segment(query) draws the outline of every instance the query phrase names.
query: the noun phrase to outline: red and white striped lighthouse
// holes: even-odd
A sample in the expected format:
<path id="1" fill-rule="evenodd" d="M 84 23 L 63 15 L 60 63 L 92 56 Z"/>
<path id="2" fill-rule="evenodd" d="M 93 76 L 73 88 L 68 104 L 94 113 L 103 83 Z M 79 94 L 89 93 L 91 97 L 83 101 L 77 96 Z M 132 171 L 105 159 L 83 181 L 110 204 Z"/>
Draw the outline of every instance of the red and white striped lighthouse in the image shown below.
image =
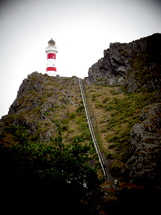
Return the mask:
<path id="1" fill-rule="evenodd" d="M 46 74 L 48 74 L 50 76 L 57 76 L 58 74 L 57 75 L 56 62 L 56 54 L 58 53 L 57 49 L 55 45 L 55 41 L 52 39 L 48 42 L 48 46 L 49 47 L 45 48 L 45 52 L 47 53 L 47 61 L 46 70 Z"/>

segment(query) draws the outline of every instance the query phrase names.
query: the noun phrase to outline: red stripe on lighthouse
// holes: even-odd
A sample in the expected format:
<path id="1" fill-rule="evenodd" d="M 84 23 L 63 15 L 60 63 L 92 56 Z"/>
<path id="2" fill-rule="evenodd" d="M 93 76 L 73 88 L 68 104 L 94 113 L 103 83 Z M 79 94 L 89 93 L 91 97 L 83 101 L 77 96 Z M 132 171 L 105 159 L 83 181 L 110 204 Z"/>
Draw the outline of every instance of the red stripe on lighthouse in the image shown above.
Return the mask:
<path id="1" fill-rule="evenodd" d="M 54 67 L 48 67 L 47 66 L 46 71 L 55 71 L 56 73 L 56 68 Z"/>
<path id="2" fill-rule="evenodd" d="M 47 54 L 47 59 L 56 59 L 56 54 L 52 53 L 48 53 L 50 54 Z"/>

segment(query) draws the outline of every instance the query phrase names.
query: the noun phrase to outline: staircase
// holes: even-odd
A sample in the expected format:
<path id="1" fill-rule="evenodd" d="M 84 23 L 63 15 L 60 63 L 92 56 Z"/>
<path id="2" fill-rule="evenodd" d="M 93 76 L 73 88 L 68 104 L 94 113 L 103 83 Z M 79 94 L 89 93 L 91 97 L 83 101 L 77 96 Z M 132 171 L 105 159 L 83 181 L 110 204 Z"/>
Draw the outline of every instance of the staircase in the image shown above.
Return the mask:
<path id="1" fill-rule="evenodd" d="M 109 179 L 109 175 L 108 173 L 104 156 L 102 156 L 102 154 L 97 143 L 97 140 L 96 140 L 92 124 L 90 118 L 89 112 L 87 106 L 86 100 L 84 92 L 84 88 L 83 86 L 82 79 L 79 78 L 78 81 L 79 79 L 79 84 L 82 98 L 84 107 L 85 109 L 86 116 L 89 128 L 91 135 L 95 148 L 96 151 L 99 159 L 100 165 L 101 163 L 101 166 L 105 179 Z"/>

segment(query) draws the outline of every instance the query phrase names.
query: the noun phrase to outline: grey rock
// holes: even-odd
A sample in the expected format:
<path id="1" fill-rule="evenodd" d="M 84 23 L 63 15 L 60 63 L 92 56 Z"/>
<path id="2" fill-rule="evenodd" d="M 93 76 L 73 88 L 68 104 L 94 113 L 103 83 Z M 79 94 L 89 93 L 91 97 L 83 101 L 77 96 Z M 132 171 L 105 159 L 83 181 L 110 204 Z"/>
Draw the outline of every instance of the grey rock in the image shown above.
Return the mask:
<path id="1" fill-rule="evenodd" d="M 77 99 L 80 95 L 79 87 L 78 78 L 74 76 L 72 78 L 62 77 L 50 77 L 37 72 L 33 72 L 33 73 L 29 75 L 26 79 L 24 79 L 18 90 L 17 97 L 12 104 L 9 109 L 8 116 L 9 120 L 4 116 L 0 122 L 0 134 L 3 134 L 4 130 L 6 118 L 9 122 L 12 119 L 12 124 L 25 127 L 30 135 L 33 136 L 34 140 L 38 142 L 48 142 L 51 136 L 53 137 L 55 134 L 55 129 L 56 131 L 55 125 L 53 122 L 53 118 L 59 110 L 62 120 L 66 118 L 65 111 L 57 109 L 65 107 L 70 103 L 74 106 L 78 106 Z"/>
<path id="2" fill-rule="evenodd" d="M 149 182 L 149 180 L 154 180 L 155 182 L 161 179 L 161 105 L 160 103 L 156 103 L 148 106 L 142 110 L 142 114 L 140 116 L 140 122 L 134 125 L 134 126 L 131 132 L 131 145 L 132 147 L 131 152 L 131 156 L 125 166 L 123 170 L 123 175 L 131 180 L 135 181 L 136 182 L 140 181 L 145 184 Z"/>
<path id="3" fill-rule="evenodd" d="M 33 72 L 32 74 L 28 75 L 27 79 L 24 79 L 22 83 L 19 88 L 17 95 L 17 97 L 11 106 L 10 106 L 8 114 L 10 115 L 15 113 L 18 114 L 18 113 L 23 111 L 26 112 L 27 110 L 31 110 L 37 107 L 40 103 L 40 101 L 42 97 L 41 93 L 45 82 L 46 82 L 46 77 L 43 75 L 37 72 Z M 26 98 L 26 100 L 30 101 L 31 105 L 30 106 L 27 102 L 26 106 L 20 108 L 19 100 L 23 99 L 29 92 L 33 91 L 34 90 L 35 92 L 39 92 L 39 97 L 36 98 L 32 100 L 31 101 L 29 96 L 29 98 Z"/>
<path id="4" fill-rule="evenodd" d="M 18 109 L 19 105 L 18 100 L 15 99 L 13 103 L 9 109 L 9 113 L 7 114 L 12 114 L 16 112 Z"/>
<path id="5" fill-rule="evenodd" d="M 135 74 L 142 71 L 138 71 L 137 68 L 142 69 L 140 70 L 145 70 L 146 74 L 152 74 L 156 69 L 157 57 L 147 57 L 147 54 L 153 52 L 155 47 L 155 49 L 158 53 L 158 57 L 161 53 L 161 48 L 158 48 L 159 44 L 161 44 L 161 34 L 156 34 L 137 40 L 130 43 L 110 43 L 110 48 L 104 51 L 104 57 L 99 60 L 89 68 L 88 75 L 84 80 L 89 87 L 92 83 L 96 83 L 100 85 L 120 85 L 124 84 L 128 92 L 133 92 L 137 90 L 142 87 L 146 87 L 152 90 L 161 87 L 161 79 L 158 74 L 158 78 L 154 76 L 154 77 L 149 79 L 145 82 L 141 80 L 138 81 L 135 77 Z M 144 59 L 145 62 L 145 57 L 146 55 L 146 60 L 144 68 L 139 67 L 142 63 L 140 59 Z"/>
<path id="6" fill-rule="evenodd" d="M 124 80 L 125 87 L 126 87 L 128 92 L 135 92 L 138 88 L 136 81 L 133 77 L 130 76 L 128 77 Z"/>
<path id="7" fill-rule="evenodd" d="M 0 119 L 0 136 L 3 132 L 4 126 L 4 122 Z"/>
<path id="8" fill-rule="evenodd" d="M 117 88 L 115 92 L 117 93 L 121 93 L 119 94 L 123 93 L 123 90 L 121 88 L 118 88 L 118 90 Z"/>
<path id="9" fill-rule="evenodd" d="M 132 130 L 130 134 L 131 135 L 131 139 L 132 151 L 135 151 L 139 144 L 139 140 L 143 138 L 143 134 L 145 129 L 144 130 L 144 126 L 145 125 L 141 124 L 138 123 L 134 125 Z"/>

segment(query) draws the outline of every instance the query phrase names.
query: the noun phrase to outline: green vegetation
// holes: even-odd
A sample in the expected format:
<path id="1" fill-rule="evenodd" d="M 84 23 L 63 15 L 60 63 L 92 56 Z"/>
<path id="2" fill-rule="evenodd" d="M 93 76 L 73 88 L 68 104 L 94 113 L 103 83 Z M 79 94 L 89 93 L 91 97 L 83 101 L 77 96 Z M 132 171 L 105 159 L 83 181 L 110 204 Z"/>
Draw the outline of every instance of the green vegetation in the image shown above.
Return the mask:
<path id="1" fill-rule="evenodd" d="M 91 135 L 89 131 L 88 124 L 86 118 L 85 112 L 84 111 L 84 107 L 82 104 L 82 102 L 80 102 L 80 106 L 74 111 L 76 112 L 70 113 L 66 112 L 66 118 L 62 121 L 63 125 L 68 125 L 69 130 L 65 133 L 64 134 L 64 141 L 68 143 L 68 145 L 70 141 L 71 142 L 75 141 L 75 137 L 76 139 L 78 138 L 80 143 L 84 144 L 85 143 L 89 144 L 92 139 L 91 140 Z M 75 129 L 72 129 L 73 128 Z"/>
<path id="2" fill-rule="evenodd" d="M 70 113 L 67 114 L 69 119 L 73 119 L 77 116 L 76 115 L 75 113 L 68 114 Z"/>
<path id="3" fill-rule="evenodd" d="M 130 139 L 130 133 L 131 129 L 139 120 L 139 116 L 142 109 L 147 105 L 148 101 L 152 98 L 152 94 L 150 93 L 144 93 L 138 92 L 140 93 L 129 93 L 123 98 L 114 97 L 108 104 L 109 105 L 105 106 L 106 111 L 112 111 L 111 116 L 111 117 L 108 122 L 107 128 L 107 132 L 109 131 L 110 134 L 107 135 L 106 139 L 108 143 L 112 143 L 112 148 L 120 148 L 121 152 L 115 154 L 114 160 L 111 164 L 111 171 L 118 176 L 120 168 L 120 172 L 124 164 L 127 160 L 129 157 L 129 153 L 131 148 Z M 111 148 L 111 145 L 109 145 L 109 148 Z"/>
<path id="4" fill-rule="evenodd" d="M 77 112 L 79 113 L 83 111 L 81 110 L 84 110 L 84 105 L 82 105 L 78 107 L 76 111 Z"/>
<path id="5" fill-rule="evenodd" d="M 91 168 L 90 167 L 87 162 L 90 158 L 91 144 L 87 145 L 87 144 L 81 145 L 82 138 L 78 136 L 74 138 L 72 142 L 66 146 L 62 143 L 62 135 L 63 129 L 58 119 L 52 122 L 56 124 L 57 130 L 55 137 L 51 139 L 51 144 L 33 142 L 28 139 L 29 135 L 25 127 L 11 126 L 6 127 L 6 132 L 11 133 L 18 144 L 6 148 L 2 143 L 0 146 L 0 163 L 3 164 L 0 168 L 1 174 L 1 183 L 6 186 L 5 191 L 10 195 L 16 192 L 17 195 L 25 201 L 29 197 L 35 201 L 39 201 L 43 200 L 43 204 L 48 203 L 49 199 L 55 209 L 59 209 L 60 214 L 63 207 L 65 212 L 75 210 L 76 205 L 78 210 L 84 211 L 89 210 L 89 214 L 93 214 L 97 211 L 99 202 L 101 199 L 102 193 L 100 187 L 101 181 L 98 180 L 96 170 Z M 61 204 L 62 208 L 58 208 Z"/>
<path id="6" fill-rule="evenodd" d="M 75 214 L 79 213 L 97 214 L 101 204 L 103 203 L 101 198 L 103 194 L 100 187 L 102 177 L 102 173 L 89 130 L 82 100 L 81 101 L 79 86 L 70 78 L 52 78 L 47 76 L 43 76 L 41 81 L 41 76 L 38 75 L 32 78 L 27 78 L 26 87 L 27 91 L 24 96 L 23 92 L 18 94 L 18 103 L 16 111 L 11 115 L 5 116 L 5 131 L 1 134 L 0 147 L 0 166 L 2 185 L 6 189 L 5 192 L 9 195 L 17 193 L 24 202 L 29 195 L 36 206 L 36 201 L 46 201 L 48 207 L 49 203 L 56 210 L 61 214 L 69 212 Z M 122 185 L 121 180 L 123 180 L 121 172 L 123 168 L 130 156 L 131 145 L 130 142 L 130 132 L 134 124 L 138 122 L 141 111 L 144 107 L 152 103 L 161 102 L 159 99 L 160 91 L 145 87 L 134 93 L 127 93 L 125 86 L 115 86 L 94 84 L 89 87 L 85 87 L 85 91 L 87 103 L 96 138 L 101 150 L 104 151 L 106 158 L 110 160 L 110 169 L 113 176 L 119 179 L 119 190 L 113 190 L 112 186 L 107 190 L 108 200 L 105 205 L 108 207 L 107 214 L 110 214 L 110 207 L 116 206 L 118 207 L 123 198 L 128 194 L 132 199 L 134 186 L 130 184 Z M 145 59 L 147 56 L 142 55 L 138 61 L 137 53 L 132 53 L 132 57 L 134 58 L 133 65 L 136 71 L 133 76 L 141 86 L 149 82 L 153 74 L 158 80 L 160 77 L 160 67 L 159 58 L 155 54 L 156 49 L 150 57 L 155 58 L 156 65 L 148 65 Z M 93 159 L 95 162 L 93 169 L 89 166 L 88 161 Z M 38 88 L 33 86 L 36 82 L 40 84 Z M 128 71 L 128 75 L 132 75 L 132 71 Z M 152 143 L 150 138 L 146 140 Z M 140 78 L 144 75 L 145 79 Z M 137 187 L 138 190 L 143 189 Z"/>
<path id="7" fill-rule="evenodd" d="M 129 158 L 130 154 L 131 147 L 130 140 L 130 132 L 133 126 L 139 121 L 139 117 L 143 108 L 149 104 L 156 102 L 155 94 L 159 91 L 157 90 L 151 92 L 145 88 L 138 91 L 134 93 L 129 93 L 124 89 L 124 93 L 115 93 L 118 87 L 114 87 L 111 91 L 111 87 L 107 86 L 101 87 L 94 84 L 87 88 L 86 86 L 86 96 L 88 104 L 90 115 L 93 116 L 91 120 L 92 120 L 97 141 L 101 149 L 102 150 L 109 154 L 108 158 L 112 160 L 110 166 L 112 174 L 116 177 L 121 177 L 121 171 L 123 167 Z M 97 100 L 94 92 L 97 87 L 97 95 L 99 95 L 99 100 Z"/>

